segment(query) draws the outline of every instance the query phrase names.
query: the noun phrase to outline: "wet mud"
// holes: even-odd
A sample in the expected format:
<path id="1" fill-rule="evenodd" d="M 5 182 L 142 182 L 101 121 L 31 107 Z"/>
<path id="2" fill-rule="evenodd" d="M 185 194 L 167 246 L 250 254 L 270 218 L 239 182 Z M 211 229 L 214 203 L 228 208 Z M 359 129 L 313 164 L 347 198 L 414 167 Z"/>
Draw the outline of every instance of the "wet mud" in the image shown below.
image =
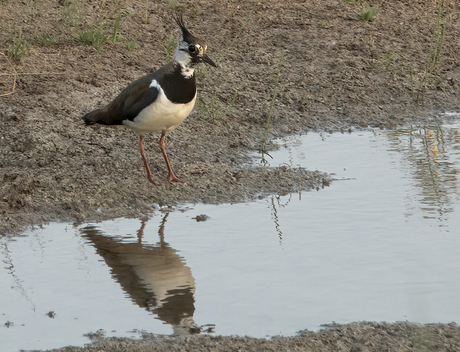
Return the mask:
<path id="1" fill-rule="evenodd" d="M 374 352 L 387 351 L 456 351 L 460 349 L 460 328 L 455 324 L 441 325 L 443 324 L 422 325 L 400 322 L 392 324 L 364 322 L 344 325 L 332 325 L 316 333 L 305 330 L 300 332 L 298 336 L 292 337 L 273 337 L 269 339 L 260 339 L 245 337 L 198 335 L 183 337 L 160 336 L 147 333 L 141 340 L 135 340 L 123 338 L 105 338 L 96 334 L 93 336 L 94 342 L 85 348 L 70 347 L 51 351 L 58 352 L 91 352 L 96 351 L 115 352 L 128 351 L 132 352 L 163 351 L 211 351 L 215 352 L 240 351 L 311 351 L 324 352 L 335 351 L 339 352 L 362 351 Z"/>

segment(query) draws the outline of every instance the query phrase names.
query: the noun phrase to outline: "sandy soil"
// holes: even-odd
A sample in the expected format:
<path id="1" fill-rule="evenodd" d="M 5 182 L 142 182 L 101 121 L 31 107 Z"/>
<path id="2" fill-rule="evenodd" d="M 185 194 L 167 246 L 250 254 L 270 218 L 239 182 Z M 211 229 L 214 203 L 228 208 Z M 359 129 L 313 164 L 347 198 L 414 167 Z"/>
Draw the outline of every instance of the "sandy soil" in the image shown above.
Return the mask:
<path id="1" fill-rule="evenodd" d="M 12 65 L 0 54 L 0 95 L 11 93 L 0 97 L 0 234 L 20 231 L 26 226 L 56 220 L 80 221 L 125 216 L 139 216 L 155 210 L 156 206 L 181 202 L 237 202 L 269 194 L 321 188 L 330 183 L 329 170 L 313 171 L 284 167 L 265 167 L 260 162 L 262 137 L 276 83 L 279 78 L 269 134 L 270 138 L 316 130 L 347 131 L 367 127 L 393 128 L 404 124 L 440 123 L 439 111 L 459 109 L 460 68 L 459 63 L 460 13 L 457 0 L 445 0 L 442 17 L 446 22 L 446 32 L 439 62 L 433 74 L 425 76 L 426 63 L 432 52 L 438 0 L 362 1 L 327 0 L 246 2 L 235 0 L 216 2 L 205 0 L 183 0 L 186 24 L 193 33 L 207 40 L 209 56 L 218 63 L 219 68 L 202 68 L 198 75 L 198 98 L 200 106 L 166 139 L 167 149 L 176 174 L 187 179 L 187 184 L 169 184 L 165 181 L 156 186 L 147 182 L 137 146 L 138 137 L 129 130 L 83 126 L 80 116 L 110 101 L 131 81 L 165 64 L 165 49 L 171 34 L 178 38 L 178 28 L 172 20 L 169 2 L 147 2 L 143 0 L 91 1 L 65 0 L 5 1 L 0 3 L 0 50 L 10 58 Z M 305 345 L 321 352 L 334 342 L 334 350 L 372 351 L 377 349 L 362 341 L 372 341 L 370 336 L 390 342 L 391 350 L 414 350 L 408 342 L 415 330 L 408 325 L 364 325 L 343 327 L 318 334 L 306 333 L 290 340 L 277 339 L 269 343 L 247 338 L 248 347 L 240 347 L 241 339 L 234 339 L 234 350 L 255 349 L 253 344 L 263 344 L 266 350 L 281 350 L 275 345 L 283 341 L 294 351 L 298 339 L 306 339 Z M 100 53 L 93 47 L 80 44 L 73 38 L 92 26 L 112 31 L 115 18 L 121 9 L 129 12 L 120 27 L 121 40 L 115 43 L 105 42 Z M 157 178 L 166 180 L 166 169 L 157 144 L 159 136 L 147 136 L 146 155 Z M 445 350 L 458 345 L 458 329 L 452 325 L 424 328 Z M 28 53 L 19 61 L 12 61 L 13 39 L 20 31 L 28 44 Z M 225 344 L 228 338 L 193 337 L 187 343 Z M 376 7 L 375 21 L 367 22 L 359 19 L 361 10 L 370 6 Z M 129 51 L 126 44 L 136 40 L 135 47 Z M 357 335 L 341 342 L 348 334 Z M 321 339 L 334 330 L 330 338 Z M 217 351 L 224 347 L 208 347 Z"/>

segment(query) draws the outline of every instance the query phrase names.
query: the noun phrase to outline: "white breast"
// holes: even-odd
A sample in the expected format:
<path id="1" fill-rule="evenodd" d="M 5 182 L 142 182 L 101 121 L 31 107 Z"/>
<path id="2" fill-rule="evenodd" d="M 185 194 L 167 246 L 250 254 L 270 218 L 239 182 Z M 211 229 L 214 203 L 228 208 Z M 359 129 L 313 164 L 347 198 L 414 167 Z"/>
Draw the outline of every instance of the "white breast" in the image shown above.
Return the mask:
<path id="1" fill-rule="evenodd" d="M 166 96 L 162 88 L 154 81 L 151 86 L 155 86 L 159 91 L 157 98 L 154 103 L 143 109 L 133 121 L 128 120 L 124 120 L 123 124 L 141 134 L 152 132 L 164 132 L 167 134 L 177 127 L 190 113 L 195 105 L 196 95 L 191 102 L 184 104 L 176 104 L 169 101 Z"/>

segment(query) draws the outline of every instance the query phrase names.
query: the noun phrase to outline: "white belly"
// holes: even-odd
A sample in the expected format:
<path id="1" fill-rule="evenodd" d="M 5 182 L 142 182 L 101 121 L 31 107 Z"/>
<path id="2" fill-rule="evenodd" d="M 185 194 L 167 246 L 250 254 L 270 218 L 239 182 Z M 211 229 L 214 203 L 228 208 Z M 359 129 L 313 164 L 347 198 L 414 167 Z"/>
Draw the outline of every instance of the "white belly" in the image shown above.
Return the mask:
<path id="1" fill-rule="evenodd" d="M 177 127 L 190 113 L 194 106 L 196 98 L 196 94 L 192 101 L 186 104 L 179 104 L 171 103 L 166 97 L 163 90 L 160 87 L 158 96 L 154 103 L 143 109 L 133 121 L 128 120 L 124 120 L 123 124 L 141 134 L 152 132 L 158 132 L 163 131 L 167 134 Z"/>

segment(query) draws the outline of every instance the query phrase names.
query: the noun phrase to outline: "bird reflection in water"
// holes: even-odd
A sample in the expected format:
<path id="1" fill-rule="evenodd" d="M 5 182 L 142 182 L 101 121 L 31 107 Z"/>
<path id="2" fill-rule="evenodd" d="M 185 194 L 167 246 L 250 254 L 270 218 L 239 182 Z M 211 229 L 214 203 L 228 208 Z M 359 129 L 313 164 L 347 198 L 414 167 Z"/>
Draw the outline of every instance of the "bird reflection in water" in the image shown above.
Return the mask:
<path id="1" fill-rule="evenodd" d="M 82 229 L 82 235 L 96 247 L 98 253 L 110 268 L 113 278 L 119 283 L 130 298 L 139 306 L 158 316 L 160 320 L 173 326 L 175 336 L 198 333 L 203 329 L 194 323 L 193 316 L 195 308 L 194 303 L 195 282 L 189 267 L 185 265 L 185 260 L 169 244 L 164 241 L 164 229 L 169 213 L 165 213 L 159 231 L 159 242 L 154 245 L 142 243 L 143 232 L 146 224 L 146 220 L 142 221 L 141 227 L 138 231 L 137 242 L 133 243 L 122 242 L 119 238 L 106 236 L 94 226 L 88 226 Z M 208 332 L 212 331 L 212 327 L 206 326 Z"/>

